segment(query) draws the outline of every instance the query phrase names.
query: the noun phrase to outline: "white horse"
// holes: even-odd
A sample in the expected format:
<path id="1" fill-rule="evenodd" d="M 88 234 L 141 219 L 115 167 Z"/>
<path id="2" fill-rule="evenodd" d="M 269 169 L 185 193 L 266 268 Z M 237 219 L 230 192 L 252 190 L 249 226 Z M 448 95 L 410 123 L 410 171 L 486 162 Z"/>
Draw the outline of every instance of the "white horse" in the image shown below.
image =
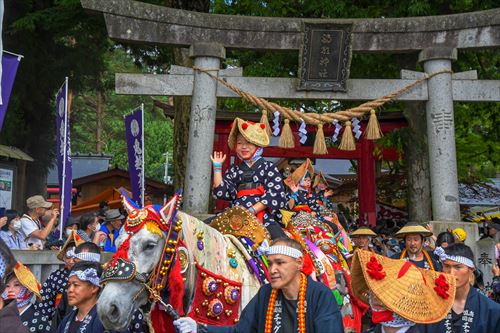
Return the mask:
<path id="1" fill-rule="evenodd" d="M 122 191 L 123 204 L 129 214 L 117 242 L 118 251 L 102 276 L 104 286 L 98 302 L 98 314 L 106 329 L 119 331 L 127 328 L 133 313 L 137 308 L 143 308 L 148 312 L 155 297 L 175 294 L 181 292 L 178 285 L 169 286 L 173 284 L 170 272 L 173 266 L 178 263 L 184 282 L 184 293 L 182 309 L 176 309 L 186 314 L 199 315 L 219 323 L 221 319 L 239 318 L 239 313 L 256 293 L 261 285 L 258 279 L 247 267 L 248 253 L 243 251 L 243 245 L 234 236 L 225 236 L 201 221 L 180 211 L 176 213 L 178 197 L 176 196 L 163 207 L 147 206 L 143 208 L 136 207 Z M 199 289 L 196 295 L 196 286 L 200 286 L 201 278 L 209 290 L 204 292 L 207 296 L 212 288 L 219 288 L 219 292 L 210 296 L 213 303 L 203 302 L 203 308 L 199 309 L 193 302 L 199 299 Z M 233 281 L 238 284 L 228 298 L 226 291 L 228 283 L 223 281 Z M 228 310 L 232 301 L 231 297 L 235 298 L 238 314 Z M 213 299 L 223 299 L 218 303 Z M 212 280 L 207 274 L 216 277 Z M 169 299 L 162 299 L 168 304 Z"/>

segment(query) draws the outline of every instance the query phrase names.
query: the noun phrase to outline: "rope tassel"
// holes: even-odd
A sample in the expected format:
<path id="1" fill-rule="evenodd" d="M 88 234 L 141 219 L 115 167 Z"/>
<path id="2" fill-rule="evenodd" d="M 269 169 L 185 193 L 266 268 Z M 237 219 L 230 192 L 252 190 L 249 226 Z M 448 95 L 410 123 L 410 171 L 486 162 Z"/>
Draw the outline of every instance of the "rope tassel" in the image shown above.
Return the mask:
<path id="1" fill-rule="evenodd" d="M 260 121 L 261 124 L 262 122 L 265 126 L 265 130 L 270 138 L 272 134 L 271 128 L 269 123 L 268 114 L 266 109 L 263 109 L 262 111 L 262 115 Z"/>
<path id="2" fill-rule="evenodd" d="M 292 131 L 289 123 L 289 119 L 285 119 L 284 123 L 279 140 L 279 147 L 284 148 L 295 148 L 293 132 Z"/>
<path id="3" fill-rule="evenodd" d="M 328 153 L 328 151 L 326 145 L 324 133 L 323 129 L 323 125 L 321 122 L 318 126 L 317 124 L 317 130 L 314 144 L 313 149 L 313 153 L 319 155 L 324 155 Z"/>
<path id="4" fill-rule="evenodd" d="M 352 131 L 352 126 L 351 121 L 347 121 L 345 124 L 344 132 L 343 133 L 341 142 L 339 146 L 340 151 L 341 150 L 349 151 L 353 151 L 356 149 L 355 144 L 355 143 Z"/>
<path id="5" fill-rule="evenodd" d="M 377 119 L 375 110 L 373 108 L 370 112 L 369 122 L 368 123 L 365 134 L 365 137 L 370 140 L 375 140 L 380 139 L 383 135 L 382 131 L 381 130 L 380 125 Z"/>

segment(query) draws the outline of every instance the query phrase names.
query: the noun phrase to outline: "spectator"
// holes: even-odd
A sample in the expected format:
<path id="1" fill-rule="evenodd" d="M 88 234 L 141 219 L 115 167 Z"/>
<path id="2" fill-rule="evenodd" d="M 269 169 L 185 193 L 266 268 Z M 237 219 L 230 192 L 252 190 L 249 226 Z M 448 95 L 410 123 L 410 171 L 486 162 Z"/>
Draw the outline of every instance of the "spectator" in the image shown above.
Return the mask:
<path id="1" fill-rule="evenodd" d="M 94 214 L 89 214 L 84 215 L 80 217 L 80 227 L 77 233 L 84 241 L 88 242 L 92 242 L 100 246 L 105 246 L 106 234 L 100 230 L 101 226 L 99 222 L 99 217 Z"/>
<path id="2" fill-rule="evenodd" d="M 72 233 L 77 231 L 79 227 L 79 222 L 72 217 L 73 216 L 68 216 L 66 223 L 64 227 L 64 231 L 62 235 L 62 239 L 59 239 L 61 233 L 57 230 L 51 233 L 47 239 L 46 248 L 59 251 L 62 247 L 68 238 Z"/>
<path id="3" fill-rule="evenodd" d="M 438 234 L 436 242 L 436 247 L 440 247 L 445 248 L 449 246 L 450 245 L 455 243 L 455 238 L 453 234 L 450 232 L 446 231 L 439 234 Z"/>
<path id="4" fill-rule="evenodd" d="M 64 263 L 64 267 L 52 272 L 45 281 L 40 291 L 42 301 L 36 305 L 37 309 L 41 314 L 52 318 L 56 309 L 61 301 L 66 288 L 69 273 L 74 263 L 73 255 L 74 248 L 84 242 L 77 236 L 74 232 L 66 241 L 56 257 Z"/>
<path id="5" fill-rule="evenodd" d="M 122 222 L 125 217 L 126 216 L 122 215 L 118 209 L 111 209 L 105 212 L 105 225 L 101 226 L 101 230 L 106 234 L 106 238 L 105 242 L 104 251 L 111 252 L 116 252 L 116 248 L 115 243 L 116 239 L 119 235 L 119 232 L 122 225 Z"/>
<path id="6" fill-rule="evenodd" d="M 21 223 L 19 215 L 17 211 L 13 210 L 6 210 L 5 215 L 2 219 L 6 219 L 6 223 L 1 229 L 0 233 L 0 237 L 6 244 L 10 249 L 28 249 L 27 245 L 21 232 Z"/>
<path id="7" fill-rule="evenodd" d="M 23 237 L 26 241 L 28 246 L 33 246 L 34 248 L 43 249 L 45 241 L 52 230 L 57 223 L 59 213 L 58 209 L 53 209 L 49 220 L 46 226 L 43 226 L 39 219 L 52 207 L 51 203 L 46 201 L 41 195 L 36 195 L 28 198 L 26 202 L 28 209 L 28 213 L 23 215 L 21 219 L 21 229 Z"/>

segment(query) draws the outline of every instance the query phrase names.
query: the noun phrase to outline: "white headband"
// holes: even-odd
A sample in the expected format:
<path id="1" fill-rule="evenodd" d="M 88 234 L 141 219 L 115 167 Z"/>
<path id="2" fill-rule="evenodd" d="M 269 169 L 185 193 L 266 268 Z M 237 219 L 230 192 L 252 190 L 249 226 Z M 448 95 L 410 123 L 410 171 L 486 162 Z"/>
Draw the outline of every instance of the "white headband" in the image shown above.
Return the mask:
<path id="1" fill-rule="evenodd" d="M 258 249 L 259 254 L 268 256 L 269 255 L 273 255 L 278 254 L 285 255 L 291 257 L 295 259 L 302 257 L 303 257 L 303 253 L 299 250 L 285 245 L 277 245 L 269 246 L 267 242 L 268 241 L 264 241 L 260 247 Z"/>
<path id="2" fill-rule="evenodd" d="M 445 250 L 441 247 L 437 247 L 434 252 L 434 254 L 438 256 L 443 263 L 445 260 L 449 260 L 457 262 L 466 266 L 470 268 L 475 268 L 474 262 L 470 259 L 466 257 L 462 256 L 449 255 L 445 253 Z"/>
<path id="3" fill-rule="evenodd" d="M 99 263 L 101 258 L 100 254 L 88 252 L 82 252 L 80 253 L 73 253 L 72 256 L 83 261 L 95 262 Z"/>
<path id="4" fill-rule="evenodd" d="M 96 286 L 101 287 L 100 284 L 100 279 L 95 268 L 88 268 L 84 270 L 73 271 L 72 270 L 68 277 L 76 276 L 79 280 L 88 282 Z"/>

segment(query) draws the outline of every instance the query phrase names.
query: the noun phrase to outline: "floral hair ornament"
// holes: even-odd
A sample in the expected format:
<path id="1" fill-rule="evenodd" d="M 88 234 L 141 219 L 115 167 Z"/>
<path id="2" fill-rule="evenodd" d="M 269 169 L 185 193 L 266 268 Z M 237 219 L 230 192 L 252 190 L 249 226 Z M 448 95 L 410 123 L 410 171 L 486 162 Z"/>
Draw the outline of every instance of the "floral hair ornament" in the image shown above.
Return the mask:
<path id="1" fill-rule="evenodd" d="M 385 278 L 386 274 L 384 271 L 382 264 L 379 263 L 375 256 L 371 256 L 370 261 L 366 263 L 367 272 L 370 276 L 372 278 L 376 280 L 381 280 Z"/>
<path id="2" fill-rule="evenodd" d="M 100 279 L 95 268 L 88 268 L 84 270 L 82 270 L 72 271 L 69 275 L 69 277 L 76 276 L 79 280 L 83 281 L 88 282 L 96 286 L 101 287 L 100 283 Z"/>
<path id="3" fill-rule="evenodd" d="M 445 299 L 447 299 L 449 296 L 448 291 L 450 288 L 450 287 L 444 275 L 442 274 L 440 274 L 438 278 L 435 279 L 435 283 L 436 285 L 434 288 L 434 289 L 438 295 Z"/>

